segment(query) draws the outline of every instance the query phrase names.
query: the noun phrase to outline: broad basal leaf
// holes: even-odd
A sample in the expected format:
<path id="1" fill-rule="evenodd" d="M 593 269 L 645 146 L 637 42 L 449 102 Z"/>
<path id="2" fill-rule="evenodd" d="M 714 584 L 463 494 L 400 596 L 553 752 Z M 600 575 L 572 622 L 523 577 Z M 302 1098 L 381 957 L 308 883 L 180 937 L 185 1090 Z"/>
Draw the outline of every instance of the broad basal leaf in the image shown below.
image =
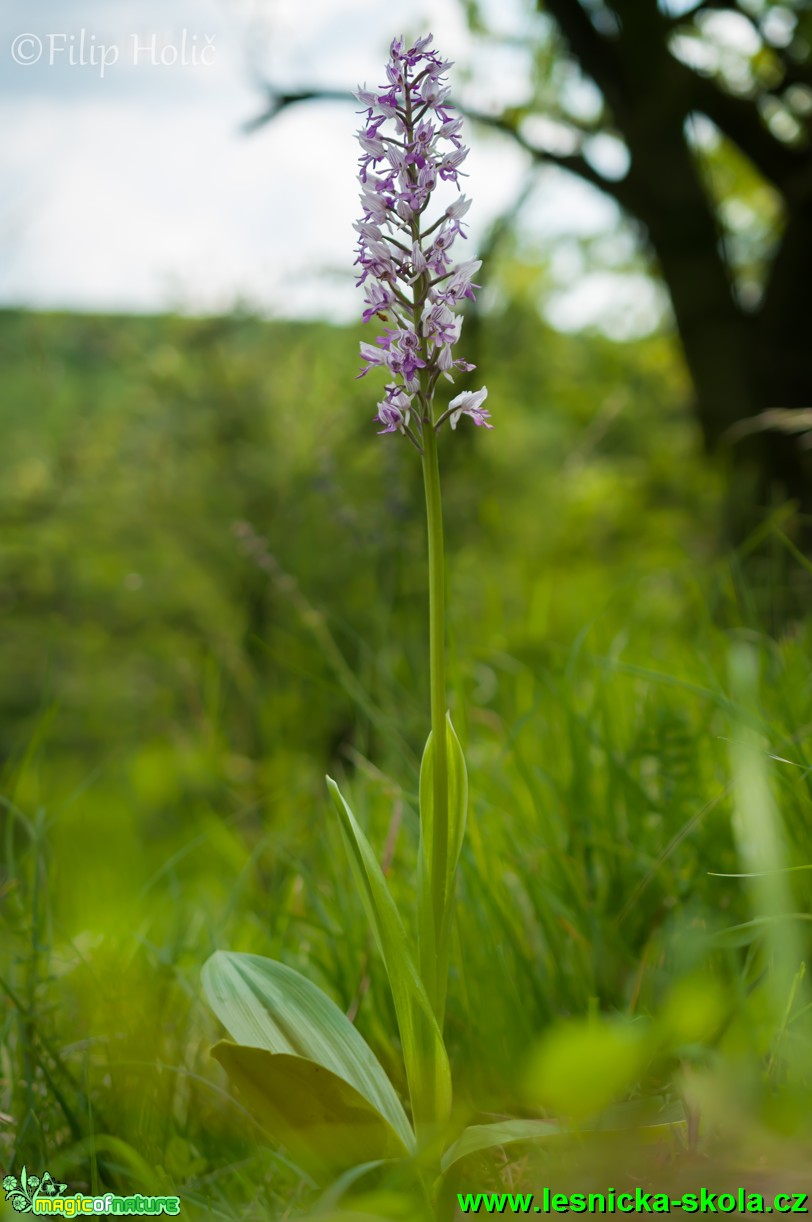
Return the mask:
<path id="1" fill-rule="evenodd" d="M 301 1166 L 315 1175 L 332 1174 L 371 1160 L 402 1159 L 409 1154 L 408 1148 L 376 1108 L 345 1080 L 313 1061 L 286 1054 L 273 1054 L 265 1050 L 221 1041 L 212 1050 L 212 1054 L 222 1065 L 236 1086 L 245 1105 L 270 1136 L 283 1145 Z"/>
<path id="2" fill-rule="evenodd" d="M 378 945 L 385 962 L 398 1020 L 415 1125 L 432 1127 L 447 1121 L 451 1106 L 451 1076 L 446 1051 L 432 1008 L 414 961 L 407 935 L 375 854 L 334 781 L 326 779 L 337 810 L 349 855 Z"/>
<path id="3" fill-rule="evenodd" d="M 240 1045 L 309 1060 L 346 1082 L 386 1120 L 407 1150 L 415 1148 L 414 1134 L 392 1084 L 366 1042 L 335 1003 L 301 974 L 278 962 L 256 955 L 217 951 L 204 966 L 202 976 L 206 999 L 233 1039 Z"/>

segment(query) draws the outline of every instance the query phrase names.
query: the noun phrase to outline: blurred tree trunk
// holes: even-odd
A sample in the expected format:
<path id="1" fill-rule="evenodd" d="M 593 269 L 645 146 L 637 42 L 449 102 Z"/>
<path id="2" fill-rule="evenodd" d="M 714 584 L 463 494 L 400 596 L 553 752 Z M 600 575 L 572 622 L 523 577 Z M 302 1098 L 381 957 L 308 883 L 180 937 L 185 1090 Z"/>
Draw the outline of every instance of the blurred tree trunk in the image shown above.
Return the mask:
<path id="1" fill-rule="evenodd" d="M 642 225 L 669 292 L 678 330 L 695 391 L 697 412 L 708 448 L 715 449 L 729 440 L 731 427 L 768 409 L 812 408 L 812 154 L 808 128 L 803 139 L 782 140 L 766 125 L 759 108 L 764 92 L 754 88 L 752 97 L 728 92 L 716 78 L 700 75 L 675 57 L 669 44 L 676 23 L 652 0 L 609 0 L 606 5 L 577 0 L 539 0 L 539 7 L 555 20 L 563 40 L 582 73 L 597 85 L 606 103 L 606 126 L 624 141 L 630 168 L 620 181 L 596 182 L 595 172 L 581 175 L 607 191 Z M 718 213 L 688 136 L 689 119 L 703 113 L 747 158 L 782 198 L 785 212 L 784 234 L 768 268 L 761 301 L 749 311 L 737 300 Z M 793 435 L 759 431 L 731 446 L 732 494 L 737 502 L 733 529 L 740 534 L 775 497 L 792 497 L 812 522 L 812 487 L 808 454 Z M 784 85 L 812 80 L 809 64 L 784 57 Z M 744 13 L 735 2 L 700 3 L 684 21 L 712 8 Z M 584 166 L 569 166 L 578 174 Z"/>

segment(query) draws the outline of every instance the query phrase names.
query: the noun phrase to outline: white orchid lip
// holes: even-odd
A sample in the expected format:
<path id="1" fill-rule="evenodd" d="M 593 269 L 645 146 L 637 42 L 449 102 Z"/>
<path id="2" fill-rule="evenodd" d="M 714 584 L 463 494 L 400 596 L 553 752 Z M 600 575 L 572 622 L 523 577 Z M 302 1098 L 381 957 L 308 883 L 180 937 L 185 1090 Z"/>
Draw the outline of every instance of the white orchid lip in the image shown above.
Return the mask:
<path id="1" fill-rule="evenodd" d="M 478 391 L 465 391 L 456 396 L 450 403 L 446 414 L 452 429 L 455 429 L 462 415 L 468 415 L 475 424 L 490 428 L 494 427 L 487 422 L 491 414 L 488 410 L 481 407 L 488 394 L 487 387 L 483 387 Z"/>

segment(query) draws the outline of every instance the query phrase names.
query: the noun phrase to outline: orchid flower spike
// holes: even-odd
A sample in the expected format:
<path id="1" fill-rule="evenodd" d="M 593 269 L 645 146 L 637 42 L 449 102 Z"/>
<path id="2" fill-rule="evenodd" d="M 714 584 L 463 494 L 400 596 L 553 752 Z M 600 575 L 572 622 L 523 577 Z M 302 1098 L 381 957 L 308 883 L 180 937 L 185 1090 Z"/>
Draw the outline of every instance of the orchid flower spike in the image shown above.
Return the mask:
<path id="1" fill-rule="evenodd" d="M 466 238 L 462 221 L 472 202 L 461 193 L 460 180 L 469 149 L 459 139 L 462 122 L 449 105 L 445 73 L 451 65 L 431 49 L 432 35 L 426 36 L 407 49 L 402 39 L 393 40 L 386 69 L 387 83 L 374 90 L 359 87 L 356 96 L 364 108 L 365 122 L 357 136 L 362 150 L 359 167 L 363 216 L 355 225 L 358 237 L 356 264 L 361 270 L 356 284 L 365 288 L 365 323 L 375 317 L 387 324 L 374 343 L 360 345 L 365 364 L 358 377 L 379 365 L 391 376 L 375 417 L 383 433 L 400 432 L 420 448 L 424 428 L 439 429 L 447 419 L 454 430 L 462 415 L 489 429 L 489 412 L 481 407 L 488 390 L 459 394 L 436 420 L 433 413 L 434 391 L 441 375 L 453 382 L 454 370 L 471 371 L 475 366 L 453 355 L 463 322 L 456 310 L 465 299 L 475 300 L 474 277 L 482 263 L 474 258 L 454 266 L 450 251 L 457 237 Z M 445 205 L 436 201 L 436 193 L 447 183 L 457 187 L 458 196 Z"/>

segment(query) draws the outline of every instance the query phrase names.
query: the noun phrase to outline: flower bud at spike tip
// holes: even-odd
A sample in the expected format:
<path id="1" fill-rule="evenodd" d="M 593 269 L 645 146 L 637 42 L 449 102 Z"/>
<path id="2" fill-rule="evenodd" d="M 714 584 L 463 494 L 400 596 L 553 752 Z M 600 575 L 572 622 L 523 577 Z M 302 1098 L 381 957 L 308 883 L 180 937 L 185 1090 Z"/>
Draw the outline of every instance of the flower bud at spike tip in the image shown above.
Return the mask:
<path id="1" fill-rule="evenodd" d="M 391 377 L 375 417 L 383 432 L 403 432 L 419 447 L 424 427 L 439 429 L 447 419 L 454 430 L 464 414 L 477 425 L 489 428 L 489 412 L 481 407 L 488 390 L 458 394 L 438 420 L 432 417 L 434 388 L 441 375 L 453 381 L 453 370 L 470 371 L 473 365 L 452 355 L 463 321 L 454 311 L 466 298 L 474 301 L 477 285 L 472 281 L 481 261 L 471 259 L 454 266 L 450 252 L 456 238 L 466 238 L 462 221 L 472 202 L 460 193 L 456 200 L 433 207 L 435 194 L 453 183 L 459 193 L 462 168 L 469 151 L 460 138 L 462 122 L 449 105 L 445 73 L 451 65 L 431 49 L 432 35 L 427 35 L 407 49 L 402 38 L 393 39 L 386 69 L 387 83 L 375 90 L 360 88 L 355 95 L 364 108 L 365 124 L 359 131 L 362 219 L 356 223 L 358 280 L 365 292 L 364 323 L 375 317 L 389 324 L 373 344 L 360 345 L 365 364 L 359 376 L 380 365 Z"/>

